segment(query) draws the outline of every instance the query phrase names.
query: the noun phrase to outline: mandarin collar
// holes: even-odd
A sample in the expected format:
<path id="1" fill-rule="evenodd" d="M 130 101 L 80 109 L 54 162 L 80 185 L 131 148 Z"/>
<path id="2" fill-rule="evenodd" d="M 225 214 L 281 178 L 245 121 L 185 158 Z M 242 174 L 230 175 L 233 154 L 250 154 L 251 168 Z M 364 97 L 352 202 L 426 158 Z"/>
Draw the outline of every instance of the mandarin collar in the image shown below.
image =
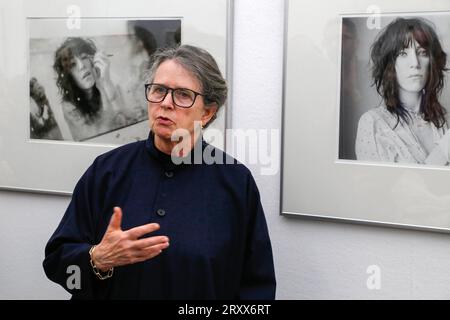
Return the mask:
<path id="1" fill-rule="evenodd" d="M 185 158 L 190 158 L 189 161 L 184 161 L 180 164 L 175 164 L 172 160 L 171 156 L 161 151 L 155 146 L 154 139 L 154 134 L 151 130 L 147 139 L 145 146 L 150 156 L 155 159 L 159 162 L 167 169 L 173 170 L 177 167 L 194 163 L 194 155 L 192 151 L 200 144 L 201 144 L 202 155 L 205 148 L 208 144 L 204 141 L 203 136 L 196 141 L 196 145 L 194 147 Z"/>

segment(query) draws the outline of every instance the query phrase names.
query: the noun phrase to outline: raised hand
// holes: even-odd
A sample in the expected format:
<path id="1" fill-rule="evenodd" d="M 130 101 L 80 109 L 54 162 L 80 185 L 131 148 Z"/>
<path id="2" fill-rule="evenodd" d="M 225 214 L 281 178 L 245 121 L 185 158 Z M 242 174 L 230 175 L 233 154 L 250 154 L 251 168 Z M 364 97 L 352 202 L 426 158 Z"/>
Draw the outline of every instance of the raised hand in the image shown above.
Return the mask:
<path id="1" fill-rule="evenodd" d="M 140 239 L 143 236 L 159 229 L 161 227 L 156 223 L 152 223 L 140 226 L 124 231 L 121 229 L 122 211 L 120 207 L 115 207 L 114 211 L 107 229 L 101 241 L 96 247 L 92 255 L 93 262 L 100 271 L 106 271 L 113 267 L 132 264 L 150 259 L 158 255 L 169 246 L 169 240 L 167 236 L 156 236 Z"/>
<path id="2" fill-rule="evenodd" d="M 95 72 L 95 75 L 96 81 L 103 82 L 111 81 L 110 80 L 110 62 L 107 55 L 100 51 L 96 53 L 95 54 L 92 61 Z"/>

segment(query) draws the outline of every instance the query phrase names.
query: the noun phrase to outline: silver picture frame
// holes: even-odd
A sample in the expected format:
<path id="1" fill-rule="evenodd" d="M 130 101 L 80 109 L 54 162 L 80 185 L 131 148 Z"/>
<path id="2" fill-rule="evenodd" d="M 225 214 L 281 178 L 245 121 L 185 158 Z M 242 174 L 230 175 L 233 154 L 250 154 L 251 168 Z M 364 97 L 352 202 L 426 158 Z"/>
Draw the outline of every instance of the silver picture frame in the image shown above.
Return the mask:
<path id="1" fill-rule="evenodd" d="M 61 20 L 63 27 L 48 30 L 50 37 L 61 38 L 83 36 L 83 21 L 105 21 L 104 28 L 90 29 L 87 36 L 95 36 L 95 31 L 104 36 L 109 24 L 122 20 L 181 20 L 181 43 L 199 46 L 209 51 L 215 58 L 230 87 L 230 97 L 232 92 L 232 45 L 234 0 L 195 0 L 187 2 L 180 0 L 157 0 L 150 3 L 144 0 L 133 0 L 126 2 L 115 0 L 104 2 L 73 0 L 52 1 L 48 0 L 22 0 L 11 2 L 4 1 L 0 5 L 0 15 L 5 29 L 0 28 L 0 111 L 2 115 L 0 119 L 0 189 L 31 192 L 70 195 L 76 183 L 83 173 L 97 156 L 120 145 L 97 137 L 89 141 L 78 141 L 42 139 L 30 139 L 30 35 L 29 22 Z M 231 108 L 231 99 L 228 99 L 227 105 L 222 109 L 214 123 L 205 131 L 205 135 L 211 130 L 218 130 L 223 133 L 232 121 L 226 110 Z M 210 142 L 220 148 L 225 148 L 226 140 Z M 142 121 L 140 130 L 147 126 L 146 121 Z M 119 135 L 114 130 L 109 135 Z M 53 72 L 49 64 L 49 72 Z"/>
<path id="2" fill-rule="evenodd" d="M 280 212 L 282 216 L 412 229 L 442 232 L 450 232 L 450 172 L 449 167 L 360 161 L 339 157 L 340 118 L 346 110 L 341 110 L 342 22 L 345 17 L 364 17 L 380 19 L 379 31 L 395 16 L 413 16 L 429 18 L 446 16 L 450 22 L 450 3 L 444 2 L 402 1 L 351 1 L 301 2 L 293 0 L 285 0 L 285 53 L 284 62 L 282 155 Z M 438 34 L 444 34 L 445 51 L 450 54 L 450 30 L 447 23 L 446 28 L 439 27 Z"/>

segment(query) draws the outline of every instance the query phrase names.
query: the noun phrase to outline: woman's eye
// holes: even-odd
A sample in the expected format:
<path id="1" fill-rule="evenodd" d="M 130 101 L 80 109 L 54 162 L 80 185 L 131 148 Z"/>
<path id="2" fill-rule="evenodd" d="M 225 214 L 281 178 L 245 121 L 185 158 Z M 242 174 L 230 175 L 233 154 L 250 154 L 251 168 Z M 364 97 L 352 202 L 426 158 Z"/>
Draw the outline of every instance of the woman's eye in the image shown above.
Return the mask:
<path id="1" fill-rule="evenodd" d="M 82 54 L 78 57 L 82 60 L 89 60 L 90 56 L 86 54 Z"/>
<path id="2" fill-rule="evenodd" d="M 398 55 L 399 56 L 403 56 L 401 57 L 407 56 L 407 55 L 406 51 L 400 51 Z"/>
<path id="3" fill-rule="evenodd" d="M 419 56 L 423 56 L 424 57 L 428 56 L 428 52 L 425 50 L 419 50 L 418 53 Z"/>

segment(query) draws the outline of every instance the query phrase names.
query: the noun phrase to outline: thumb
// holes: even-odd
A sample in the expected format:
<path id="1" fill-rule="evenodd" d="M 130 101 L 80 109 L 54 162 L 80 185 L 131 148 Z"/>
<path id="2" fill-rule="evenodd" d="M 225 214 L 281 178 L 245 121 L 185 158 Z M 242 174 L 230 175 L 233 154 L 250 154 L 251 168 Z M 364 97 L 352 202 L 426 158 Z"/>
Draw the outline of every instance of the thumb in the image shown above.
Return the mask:
<path id="1" fill-rule="evenodd" d="M 101 78 L 101 69 L 97 66 L 95 66 L 94 69 L 95 73 L 94 71 L 95 79 L 97 80 Z"/>
<path id="2" fill-rule="evenodd" d="M 121 230 L 122 213 L 122 209 L 119 207 L 114 207 L 114 211 L 109 224 L 108 229 L 110 231 Z"/>

